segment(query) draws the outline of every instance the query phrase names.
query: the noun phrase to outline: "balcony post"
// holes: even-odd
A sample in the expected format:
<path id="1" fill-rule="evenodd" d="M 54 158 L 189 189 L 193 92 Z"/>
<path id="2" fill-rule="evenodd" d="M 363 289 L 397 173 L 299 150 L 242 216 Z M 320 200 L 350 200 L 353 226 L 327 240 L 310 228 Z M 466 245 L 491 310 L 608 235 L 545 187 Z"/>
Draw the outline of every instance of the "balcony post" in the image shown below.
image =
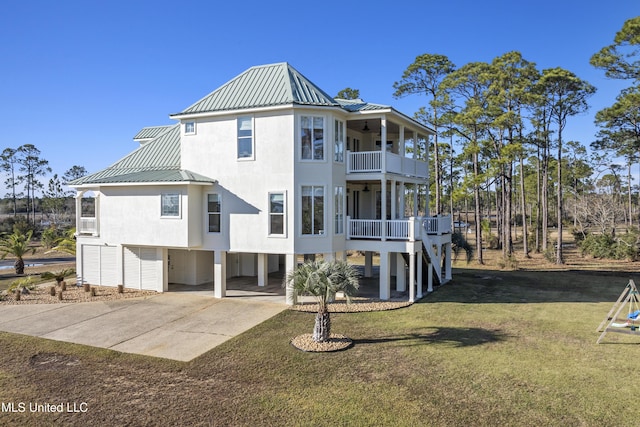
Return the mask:
<path id="1" fill-rule="evenodd" d="M 81 227 L 82 205 L 82 199 L 84 192 L 85 191 L 78 191 L 76 194 L 75 200 L 76 212 L 76 234 L 79 234 L 81 231 Z"/>
<path id="2" fill-rule="evenodd" d="M 387 238 L 387 207 L 386 209 L 387 201 L 387 195 L 386 188 L 387 182 L 384 176 L 381 180 L 381 224 L 382 228 L 381 233 L 381 240 L 386 242 Z"/>
<path id="3" fill-rule="evenodd" d="M 353 172 L 352 171 L 352 165 L 351 152 L 350 150 L 346 150 L 346 160 L 347 168 L 346 172 L 349 173 Z"/>
<path id="4" fill-rule="evenodd" d="M 351 225 L 350 216 L 347 216 L 346 219 L 347 229 L 346 236 L 346 240 L 351 240 Z"/>

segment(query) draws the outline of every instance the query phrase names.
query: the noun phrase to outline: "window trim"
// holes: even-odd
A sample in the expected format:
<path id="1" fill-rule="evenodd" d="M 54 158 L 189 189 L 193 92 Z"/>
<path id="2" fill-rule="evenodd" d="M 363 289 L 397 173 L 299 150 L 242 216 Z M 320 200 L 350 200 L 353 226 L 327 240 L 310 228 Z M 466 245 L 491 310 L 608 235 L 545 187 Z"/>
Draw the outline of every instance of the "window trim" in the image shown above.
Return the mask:
<path id="1" fill-rule="evenodd" d="M 299 124 L 299 129 L 297 137 L 297 144 L 299 151 L 298 157 L 301 162 L 327 162 L 327 117 L 323 115 L 304 114 L 299 116 L 298 122 Z M 317 118 L 322 119 L 322 131 L 323 135 L 322 142 L 322 154 L 323 154 L 321 159 L 315 159 L 313 155 L 311 157 L 313 158 L 304 158 L 303 155 L 302 138 L 303 134 L 302 133 L 303 129 L 302 125 L 302 121 L 305 117 L 310 119 L 313 124 L 313 120 Z M 313 149 L 313 134 L 311 137 L 312 141 L 311 142 Z M 313 130 L 313 126 L 311 129 Z"/>
<path id="2" fill-rule="evenodd" d="M 196 135 L 197 128 L 196 121 L 191 120 L 193 121 L 188 121 L 184 122 L 184 134 L 187 135 Z M 187 129 L 188 125 L 193 125 L 193 129 L 192 131 L 188 131 Z"/>
<path id="3" fill-rule="evenodd" d="M 346 125 L 345 121 L 336 118 L 334 121 L 334 162 L 340 164 L 344 163 L 345 157 L 346 137 L 345 133 Z M 340 135 L 339 131 L 340 130 L 342 131 Z M 341 135 L 343 139 L 340 140 Z"/>
<path id="4" fill-rule="evenodd" d="M 322 184 L 300 184 L 300 196 L 299 205 L 300 207 L 299 214 L 300 236 L 305 237 L 324 237 L 328 235 L 327 230 L 327 194 L 327 189 L 326 185 Z M 319 233 L 314 233 L 314 207 L 311 208 L 312 216 L 311 220 L 312 228 L 312 233 L 308 234 L 303 232 L 303 205 L 302 201 L 303 195 L 303 189 L 306 187 L 311 187 L 312 195 L 316 188 L 322 188 L 323 192 L 323 206 L 322 219 L 323 229 L 318 232 Z M 312 199 L 313 202 L 313 196 Z"/>
<path id="5" fill-rule="evenodd" d="M 345 235 L 345 193 L 344 186 L 334 186 L 334 235 Z M 340 190 L 340 194 L 337 194 L 339 188 Z M 340 211 L 337 209 L 340 208 Z"/>
<path id="6" fill-rule="evenodd" d="M 206 220 L 207 222 L 206 227 L 207 233 L 213 234 L 217 234 L 221 233 L 223 228 L 222 223 L 222 197 L 220 193 L 216 192 L 206 193 Z M 209 196 L 213 195 L 217 196 L 218 200 L 219 212 L 214 212 L 209 210 Z M 211 231 L 211 227 L 210 216 L 212 215 L 218 215 L 219 219 L 219 231 Z"/>
<path id="7" fill-rule="evenodd" d="M 246 115 L 242 116 L 236 116 L 236 159 L 239 161 L 250 161 L 255 160 L 255 117 L 252 115 Z M 250 135 L 251 143 L 251 155 L 246 157 L 240 157 L 239 148 L 239 143 L 241 138 L 246 139 L 249 138 L 245 136 L 241 137 L 239 134 L 239 120 L 245 118 L 249 118 L 251 125 L 251 137 Z"/>
<path id="8" fill-rule="evenodd" d="M 268 216 L 267 233 L 269 237 L 287 238 L 287 191 L 269 191 L 267 200 L 268 206 Z M 271 212 L 271 195 L 282 195 L 283 198 L 282 213 L 275 213 Z M 273 215 L 278 215 L 282 216 L 283 228 L 282 233 L 272 233 L 272 225 L 271 220 Z"/>
<path id="9" fill-rule="evenodd" d="M 164 192 L 160 194 L 160 217 L 170 219 L 181 219 L 182 195 L 180 192 Z M 164 198 L 172 196 L 177 196 L 178 204 L 178 211 L 176 215 L 170 214 L 165 214 L 164 203 L 166 199 Z"/>

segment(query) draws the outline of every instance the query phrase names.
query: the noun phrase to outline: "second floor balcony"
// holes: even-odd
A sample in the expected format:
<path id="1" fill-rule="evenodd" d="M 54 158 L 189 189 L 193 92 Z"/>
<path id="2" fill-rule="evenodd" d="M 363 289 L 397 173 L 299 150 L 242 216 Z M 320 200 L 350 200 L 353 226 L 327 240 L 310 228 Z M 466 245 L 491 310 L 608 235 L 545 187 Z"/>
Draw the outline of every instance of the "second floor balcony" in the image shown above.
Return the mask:
<path id="1" fill-rule="evenodd" d="M 399 240 L 414 241 L 422 238 L 422 234 L 431 235 L 439 235 L 451 233 L 451 216 L 445 215 L 446 216 L 428 217 L 416 217 L 392 220 L 366 219 L 353 219 L 347 216 L 347 239 Z"/>
<path id="2" fill-rule="evenodd" d="M 386 151 L 361 151 L 355 152 L 347 151 L 347 174 L 364 173 L 392 173 L 405 176 L 428 179 L 428 163 L 423 161 L 410 158 Z"/>

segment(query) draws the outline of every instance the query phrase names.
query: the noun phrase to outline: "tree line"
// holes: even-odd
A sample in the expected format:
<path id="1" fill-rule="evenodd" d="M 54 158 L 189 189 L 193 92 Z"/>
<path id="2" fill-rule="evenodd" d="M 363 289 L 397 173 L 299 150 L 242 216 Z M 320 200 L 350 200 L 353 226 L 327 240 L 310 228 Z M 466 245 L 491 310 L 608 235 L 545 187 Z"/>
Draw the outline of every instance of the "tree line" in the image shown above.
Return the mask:
<path id="1" fill-rule="evenodd" d="M 61 222 L 66 214 L 76 206 L 71 201 L 74 191 L 67 191 L 62 187 L 69 182 L 88 173 L 83 166 L 74 165 L 61 176 L 54 174 L 49 180 L 46 187 L 41 179 L 53 173 L 48 161 L 43 158 L 40 150 L 32 144 L 25 144 L 15 148 L 5 148 L 0 155 L 0 169 L 4 172 L 6 177 L 4 184 L 8 192 L 5 196 L 5 201 L 8 201 L 8 213 L 12 213 L 14 219 L 23 215 L 27 224 L 35 229 L 37 212 L 47 217 L 48 221 L 54 226 Z M 42 194 L 39 199 L 38 194 Z"/>
<path id="2" fill-rule="evenodd" d="M 596 92 L 596 88 L 570 71 L 559 67 L 540 70 L 517 51 L 508 52 L 488 62 L 474 62 L 458 67 L 445 55 L 428 53 L 418 56 L 393 86 L 395 98 L 413 95 L 427 96 L 428 103 L 415 114 L 415 118 L 436 130 L 429 153 L 431 163 L 431 213 L 471 212 L 475 226 L 476 260 L 483 264 L 482 242 L 490 228 L 480 226 L 495 211 L 495 245 L 506 259 L 512 256 L 514 236 L 519 226 L 523 237 L 523 254 L 528 257 L 531 250 L 553 253 L 555 263 L 563 263 L 563 225 L 572 221 L 574 231 L 585 233 L 592 226 L 606 233 L 615 233 L 615 225 L 622 217 L 629 227 L 637 220 L 638 196 L 632 193 L 631 164 L 640 161 L 640 67 L 638 47 L 640 43 L 640 16 L 628 20 L 616 35 L 613 43 L 593 55 L 590 62 L 595 67 L 604 71 L 607 77 L 628 81 L 632 85 L 619 94 L 614 105 L 597 112 L 595 121 L 600 130 L 591 144 L 593 152 L 590 156 L 584 141 L 569 140 L 564 133 L 568 121 L 589 109 L 588 98 Z M 614 161 L 613 157 L 626 159 L 627 177 Z M 557 241 L 550 242 L 550 229 L 557 226 Z"/>

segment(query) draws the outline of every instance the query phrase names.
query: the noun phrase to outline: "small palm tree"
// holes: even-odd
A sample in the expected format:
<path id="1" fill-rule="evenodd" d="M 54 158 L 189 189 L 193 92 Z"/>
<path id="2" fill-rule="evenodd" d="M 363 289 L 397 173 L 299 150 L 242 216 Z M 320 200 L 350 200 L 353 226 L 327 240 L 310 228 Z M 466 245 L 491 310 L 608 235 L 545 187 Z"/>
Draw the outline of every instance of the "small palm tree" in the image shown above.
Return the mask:
<path id="1" fill-rule="evenodd" d="M 327 342 L 330 337 L 330 317 L 327 305 L 331 298 L 338 292 L 342 291 L 350 303 L 350 297 L 355 295 L 359 286 L 359 275 L 356 269 L 345 261 L 308 261 L 287 273 L 284 284 L 292 287 L 298 294 L 309 294 L 315 297 L 318 303 L 318 311 L 316 315 L 313 336 L 314 342 Z"/>
<path id="2" fill-rule="evenodd" d="M 24 274 L 24 263 L 23 256 L 31 251 L 31 254 L 35 253 L 36 248 L 30 246 L 31 239 L 33 234 L 32 230 L 27 231 L 25 234 L 16 229 L 11 235 L 5 235 L 0 238 L 0 252 L 2 252 L 1 259 L 5 259 L 7 255 L 11 254 L 17 258 L 14 264 L 15 271 L 18 276 Z"/>
<path id="3" fill-rule="evenodd" d="M 56 241 L 56 246 L 46 253 L 48 253 L 56 251 L 60 252 L 64 252 L 76 256 L 76 242 L 75 237 L 76 227 L 70 229 L 66 232 L 64 237 Z"/>

